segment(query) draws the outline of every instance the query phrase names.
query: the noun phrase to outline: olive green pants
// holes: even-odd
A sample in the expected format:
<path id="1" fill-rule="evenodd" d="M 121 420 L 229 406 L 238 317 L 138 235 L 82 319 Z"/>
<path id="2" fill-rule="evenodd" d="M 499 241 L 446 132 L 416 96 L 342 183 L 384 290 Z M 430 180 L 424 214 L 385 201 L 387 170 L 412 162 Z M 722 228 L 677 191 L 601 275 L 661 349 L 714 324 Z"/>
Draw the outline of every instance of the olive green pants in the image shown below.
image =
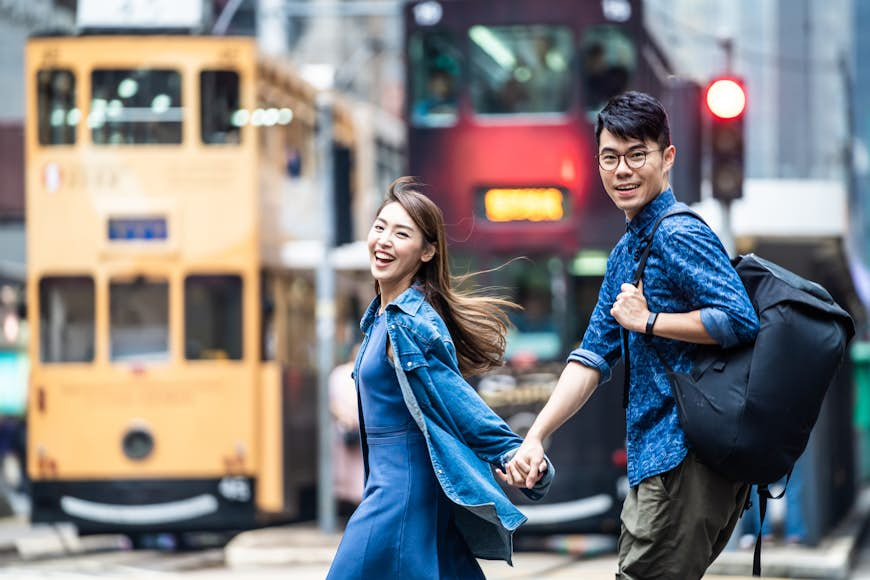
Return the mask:
<path id="1" fill-rule="evenodd" d="M 621 516 L 622 524 L 618 545 L 619 571 L 616 576 L 617 580 L 693 580 L 701 578 L 709 566 L 724 548 L 743 510 L 749 491 L 748 484 L 732 482 L 717 474 L 698 461 L 691 450 L 682 463 L 669 472 L 648 478 L 630 490 L 625 500 Z"/>

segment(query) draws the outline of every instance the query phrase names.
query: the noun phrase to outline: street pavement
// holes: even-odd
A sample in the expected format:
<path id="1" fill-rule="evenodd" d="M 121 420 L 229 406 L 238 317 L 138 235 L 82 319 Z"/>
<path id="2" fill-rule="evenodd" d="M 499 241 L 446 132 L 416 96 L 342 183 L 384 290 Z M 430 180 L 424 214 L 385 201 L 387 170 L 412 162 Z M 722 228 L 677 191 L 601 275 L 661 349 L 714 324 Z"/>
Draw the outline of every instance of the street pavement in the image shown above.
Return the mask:
<path id="1" fill-rule="evenodd" d="M 341 538 L 340 533 L 324 534 L 312 523 L 257 529 L 238 535 L 223 548 L 173 554 L 156 551 L 132 551 L 125 537 L 116 535 L 79 537 L 71 526 L 30 525 L 25 516 L 0 519 L 0 578 L 64 580 L 83 577 L 122 578 L 158 577 L 162 580 L 187 579 L 210 580 L 273 580 L 291 578 L 295 580 L 323 580 Z M 801 578 L 870 580 L 867 573 L 870 543 L 865 541 L 859 558 L 859 542 L 870 521 L 870 491 L 870 487 L 861 493 L 851 514 L 815 548 L 765 544 L 762 551 L 762 573 L 765 578 Z M 578 578 L 586 580 L 613 580 L 616 567 L 615 538 L 598 536 L 570 536 L 551 541 L 552 551 L 516 552 L 513 567 L 499 561 L 480 561 L 486 577 L 491 580 Z M 711 568 L 704 580 L 750 578 L 752 550 L 725 551 Z"/>
<path id="2" fill-rule="evenodd" d="M 340 533 L 325 534 L 312 524 L 261 529 L 243 533 L 232 540 L 224 550 L 226 566 L 241 572 L 266 568 L 281 569 L 295 579 L 323 579 L 340 540 Z M 812 578 L 837 580 L 850 578 L 850 570 L 861 538 L 870 520 L 870 489 L 864 489 L 850 515 L 816 547 L 764 543 L 762 550 L 762 575 L 766 578 Z M 613 579 L 616 568 L 616 557 L 613 553 L 590 557 L 550 552 L 517 552 L 513 568 L 502 562 L 480 561 L 487 578 L 491 580 L 565 578 L 582 578 L 586 580 Z M 752 550 L 733 549 L 722 553 L 705 576 L 705 580 L 744 578 L 751 577 Z"/>

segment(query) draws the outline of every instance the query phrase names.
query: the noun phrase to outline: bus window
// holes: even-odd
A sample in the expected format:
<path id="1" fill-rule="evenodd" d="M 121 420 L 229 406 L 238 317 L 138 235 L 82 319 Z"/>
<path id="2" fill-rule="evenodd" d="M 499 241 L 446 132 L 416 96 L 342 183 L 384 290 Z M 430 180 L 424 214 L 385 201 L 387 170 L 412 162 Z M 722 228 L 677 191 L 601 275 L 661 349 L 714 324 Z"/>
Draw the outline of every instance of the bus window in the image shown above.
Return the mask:
<path id="1" fill-rule="evenodd" d="M 86 277 L 46 277 L 39 281 L 40 337 L 40 361 L 48 363 L 75 362 L 91 362 L 94 357 L 95 331 L 95 292 L 93 279 Z"/>
<path id="2" fill-rule="evenodd" d="M 168 333 L 168 285 L 166 281 L 138 278 L 129 282 L 110 282 L 110 356 L 112 361 L 163 361 L 169 358 Z"/>
<path id="3" fill-rule="evenodd" d="M 617 27 L 609 25 L 590 26 L 585 32 L 582 45 L 582 65 L 586 110 L 590 118 L 594 118 L 610 98 L 628 89 L 630 80 L 636 68 L 636 55 L 635 46 L 627 34 Z"/>
<path id="4" fill-rule="evenodd" d="M 458 93 L 461 76 L 461 54 L 451 33 L 441 31 L 416 32 L 410 40 L 409 48 L 412 76 L 411 80 L 412 100 L 411 115 L 412 123 L 418 126 L 449 126 L 456 122 L 458 103 Z"/>
<path id="5" fill-rule="evenodd" d="M 178 71 L 140 69 L 136 70 L 94 70 L 91 75 L 92 93 L 88 124 L 91 129 L 93 143 L 104 145 L 150 144 L 180 144 L 182 140 L 182 124 L 183 112 L 181 100 L 181 77 Z"/>
<path id="6" fill-rule="evenodd" d="M 44 69 L 37 72 L 37 92 L 38 137 L 40 145 L 67 145 L 75 143 L 76 128 L 80 119 L 80 110 L 76 108 L 75 77 L 70 70 Z"/>
<path id="7" fill-rule="evenodd" d="M 239 89 L 239 76 L 237 72 L 225 70 L 205 70 L 200 73 L 200 85 L 201 139 L 204 144 L 232 144 L 240 142 L 241 114 L 238 114 L 240 104 Z"/>
<path id="8" fill-rule="evenodd" d="M 239 276 L 213 276 L 195 275 L 186 277 L 185 284 L 185 357 L 189 360 L 216 359 L 225 359 L 240 360 L 242 356 L 242 281 Z"/>
<path id="9" fill-rule="evenodd" d="M 526 26 L 503 26 L 495 27 L 476 25 L 469 30 L 470 44 L 470 86 L 474 112 L 481 114 L 505 114 L 560 113 L 566 112 L 570 104 L 572 52 L 573 40 L 572 32 L 567 27 L 538 25 Z"/>

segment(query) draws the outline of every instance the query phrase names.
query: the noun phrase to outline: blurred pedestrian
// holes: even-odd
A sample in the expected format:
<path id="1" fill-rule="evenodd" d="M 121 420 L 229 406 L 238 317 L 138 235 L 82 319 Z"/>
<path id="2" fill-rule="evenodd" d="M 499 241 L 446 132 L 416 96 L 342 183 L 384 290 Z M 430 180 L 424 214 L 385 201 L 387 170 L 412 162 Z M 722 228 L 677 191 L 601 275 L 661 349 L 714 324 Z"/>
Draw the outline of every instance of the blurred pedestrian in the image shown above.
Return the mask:
<path id="1" fill-rule="evenodd" d="M 399 178 L 391 186 L 368 235 L 370 265 L 377 293 L 361 321 L 364 338 L 354 369 L 361 402 L 361 430 L 367 480 L 362 503 L 350 519 L 327 578 L 363 578 L 394 579 L 421 578 L 471 580 L 484 577 L 475 557 L 512 561 L 512 533 L 527 519 L 508 499 L 495 479 L 494 469 L 501 469 L 523 441 L 484 403 L 463 376 L 480 373 L 502 364 L 507 319 L 503 309 L 513 307 L 512 303 L 493 298 L 467 295 L 452 288 L 442 213 L 411 178 Z M 537 466 L 546 475 L 524 492 L 532 499 L 542 498 L 555 472 L 542 454 Z"/>
<path id="2" fill-rule="evenodd" d="M 669 185 L 669 173 L 675 161 L 666 112 L 657 99 L 631 91 L 612 98 L 598 115 L 596 130 L 598 171 L 606 192 L 627 219 L 626 232 L 610 254 L 598 301 L 580 347 L 573 351 L 551 397 L 528 432 L 524 444 L 507 468 L 511 482 L 528 485 L 536 479 L 544 440 L 583 406 L 600 383 L 608 380 L 619 357 L 630 356 L 630 375 L 627 379 L 626 422 L 629 492 L 622 507 L 617 579 L 698 579 L 724 547 L 745 505 L 749 485 L 731 482 L 700 463 L 686 442 L 667 375 L 667 366 L 678 372 L 688 372 L 699 344 L 718 344 L 725 347 L 753 341 L 758 331 L 758 318 L 720 240 L 705 223 L 690 215 L 675 215 L 661 222 L 653 237 L 643 280 L 636 287 L 632 284 L 646 235 L 677 201 Z"/>
<path id="3" fill-rule="evenodd" d="M 335 496 L 339 503 L 339 514 L 348 516 L 362 500 L 364 472 L 360 438 L 357 396 L 353 375 L 354 361 L 359 350 L 359 344 L 353 344 L 347 361 L 335 367 L 329 377 L 330 408 L 335 424 L 333 443 L 334 481 Z"/>

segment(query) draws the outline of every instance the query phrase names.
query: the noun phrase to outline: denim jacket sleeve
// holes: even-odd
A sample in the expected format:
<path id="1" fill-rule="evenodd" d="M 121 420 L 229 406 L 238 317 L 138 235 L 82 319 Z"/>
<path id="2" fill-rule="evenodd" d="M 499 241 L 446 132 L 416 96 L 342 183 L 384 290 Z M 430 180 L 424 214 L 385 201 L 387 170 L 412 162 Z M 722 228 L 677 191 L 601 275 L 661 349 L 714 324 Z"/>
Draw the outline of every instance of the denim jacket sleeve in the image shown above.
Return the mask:
<path id="1" fill-rule="evenodd" d="M 447 340 L 434 340 L 427 354 L 429 387 L 447 412 L 444 416 L 437 416 L 433 419 L 450 423 L 444 427 L 461 435 L 463 441 L 477 456 L 499 469 L 503 469 L 523 441 L 481 398 L 459 372 L 454 345 Z M 522 492 L 533 500 L 541 499 L 546 493 L 555 474 L 555 469 L 547 456 L 548 470 L 533 489 L 520 488 Z"/>

